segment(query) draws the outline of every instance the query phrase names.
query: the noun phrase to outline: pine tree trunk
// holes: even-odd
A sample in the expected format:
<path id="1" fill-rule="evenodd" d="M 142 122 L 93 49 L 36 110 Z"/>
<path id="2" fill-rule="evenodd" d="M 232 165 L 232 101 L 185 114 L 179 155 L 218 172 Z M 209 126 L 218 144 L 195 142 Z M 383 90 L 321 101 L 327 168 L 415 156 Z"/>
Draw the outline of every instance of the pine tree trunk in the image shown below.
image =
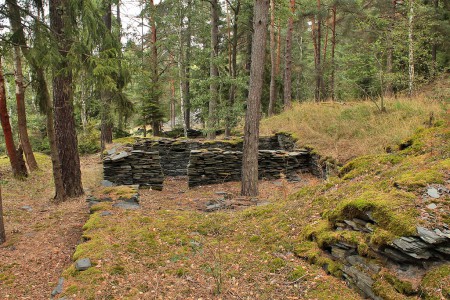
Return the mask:
<path id="1" fill-rule="evenodd" d="M 12 170 L 14 177 L 18 178 L 22 178 L 27 176 L 27 170 L 22 168 L 19 160 L 18 153 L 16 150 L 10 123 L 7 107 L 7 100 L 6 95 L 5 84 L 3 74 L 1 56 L 0 57 L 0 119 L 3 130 L 5 142 L 6 147 Z"/>
<path id="2" fill-rule="evenodd" d="M 321 26 L 322 28 L 321 6 L 321 0 L 317 0 L 318 15 L 317 20 L 317 34 L 316 36 L 317 40 L 316 45 L 317 43 L 317 58 L 316 63 L 317 61 L 316 68 L 316 101 L 322 101 L 321 89 L 322 83 L 322 75 L 321 54 L 321 37 L 322 33 Z"/>
<path id="3" fill-rule="evenodd" d="M 208 139 L 216 139 L 217 113 L 217 103 L 219 95 L 218 90 L 218 84 L 217 82 L 219 73 L 216 60 L 218 56 L 219 32 L 218 33 L 219 11 L 219 7 L 218 0 L 211 0 L 211 43 L 210 66 L 210 96 L 208 118 L 207 131 L 207 135 Z"/>
<path id="4" fill-rule="evenodd" d="M 252 54 L 250 75 L 249 92 L 247 103 L 247 107 L 245 119 L 243 156 L 242 169 L 242 181 L 241 194 L 244 196 L 258 196 L 258 148 L 261 99 L 263 83 L 265 55 L 266 47 L 266 39 L 268 22 L 269 0 L 255 0 L 254 9 L 252 48 Z"/>
<path id="5" fill-rule="evenodd" d="M 170 104 L 170 119 L 171 129 L 174 129 L 176 125 L 176 108 L 175 101 L 176 103 L 175 94 L 175 84 L 173 79 L 171 79 L 170 82 L 171 93 Z"/>
<path id="6" fill-rule="evenodd" d="M 409 52 L 409 57 L 408 61 L 409 65 L 409 88 L 408 93 L 409 97 L 412 97 L 414 92 L 414 78 L 415 74 L 414 69 L 414 49 L 413 32 L 413 28 L 414 22 L 413 24 L 414 16 L 414 0 L 409 0 L 409 15 L 408 30 Z"/>
<path id="7" fill-rule="evenodd" d="M 152 82 L 152 90 L 151 95 L 153 104 L 157 115 L 153 117 L 151 123 L 153 134 L 155 136 L 161 136 L 161 125 L 159 113 L 159 79 L 158 60 L 157 37 L 157 32 L 155 16 L 156 15 L 154 1 L 150 0 L 151 9 L 152 11 L 150 17 L 151 41 L 151 68 L 152 76 L 151 74 Z"/>
<path id="8" fill-rule="evenodd" d="M 335 74 L 336 70 L 335 59 L 336 37 L 336 4 L 334 4 L 332 8 L 332 36 L 331 63 L 331 84 L 330 82 L 331 90 L 331 95 L 332 101 L 336 101 L 335 86 Z"/>
<path id="9" fill-rule="evenodd" d="M 290 0 L 290 8 L 291 14 L 289 18 L 288 23 L 286 35 L 285 63 L 284 86 L 284 109 L 289 109 L 292 105 L 292 34 L 293 30 L 294 18 L 293 14 L 295 13 L 295 0 Z"/>
<path id="10" fill-rule="evenodd" d="M 38 165 L 34 156 L 31 144 L 29 138 L 27 128 L 27 122 L 25 106 L 25 90 L 23 81 L 23 77 L 21 55 L 19 46 L 15 45 L 14 48 L 15 77 L 16 93 L 17 114 L 18 122 L 18 128 L 20 140 L 26 159 L 30 172 L 32 172 L 37 169 L 38 169 Z"/>
<path id="11" fill-rule="evenodd" d="M 238 43 L 238 19 L 240 11 L 240 4 L 241 6 L 240 0 L 236 0 L 236 7 L 233 8 L 234 13 L 233 22 L 231 42 L 231 49 L 230 74 L 232 79 L 236 81 L 237 75 L 237 65 Z M 232 119 L 233 117 L 231 113 L 232 109 L 234 106 L 237 88 L 235 83 L 232 83 L 230 87 L 228 103 L 229 108 L 227 111 L 227 116 L 225 132 L 225 137 L 229 137 L 231 135 L 232 123 Z"/>
<path id="12" fill-rule="evenodd" d="M 65 22 L 69 22 L 70 18 L 64 14 L 69 10 L 69 0 L 50 0 L 50 27 L 58 44 L 61 57 L 61 62 L 58 64 L 53 76 L 53 92 L 54 122 L 55 138 L 62 170 L 63 185 L 65 192 L 68 197 L 75 197 L 83 195 L 83 191 L 81 179 L 80 162 L 77 146 L 77 140 L 73 110 L 72 97 L 73 93 L 72 88 L 72 74 L 69 68 L 67 60 L 67 55 L 70 45 L 69 29 L 72 24 L 65 24 Z M 64 72 L 58 72 L 58 70 L 67 70 Z"/>
<path id="13" fill-rule="evenodd" d="M 271 76 L 270 87 L 269 98 L 268 117 L 273 116 L 274 112 L 274 108 L 276 101 L 277 96 L 276 83 L 276 50 L 277 48 L 275 44 L 275 0 L 270 0 L 270 46 L 271 68 Z"/>
<path id="14" fill-rule="evenodd" d="M 431 56 L 432 54 L 432 70 L 431 74 L 433 78 L 436 76 L 437 70 L 437 54 L 438 44 L 435 40 L 432 45 Z M 436 14 L 439 8 L 439 0 L 433 0 L 433 5 L 435 12 Z"/>
<path id="15" fill-rule="evenodd" d="M 101 146 L 102 152 L 105 148 L 106 144 L 111 144 L 113 140 L 112 130 L 113 126 L 110 113 L 111 107 L 111 93 L 106 90 L 102 90 L 101 93 L 102 104 L 101 111 Z M 112 28 L 112 13 L 111 0 L 105 1 L 106 9 L 105 13 L 103 16 L 103 21 L 108 31 L 108 34 L 111 34 Z"/>
<path id="16" fill-rule="evenodd" d="M 2 196 L 1 189 L 1 185 L 0 187 L 0 245 L 3 244 L 6 240 L 6 235 L 4 223 L 3 214 Z"/>
<path id="17" fill-rule="evenodd" d="M 67 197 L 63 185 L 61 165 L 59 160 L 59 156 L 55 138 L 54 128 L 53 107 L 52 101 L 49 92 L 44 70 L 30 53 L 26 41 L 17 4 L 16 0 L 8 0 L 8 6 L 10 13 L 10 20 L 11 26 L 15 33 L 18 42 L 21 47 L 22 52 L 27 60 L 35 77 L 34 86 L 37 95 L 41 100 L 44 105 L 46 113 L 46 122 L 47 136 L 49 140 L 55 189 L 55 195 L 54 200 L 58 202 L 64 201 Z"/>
<path id="18" fill-rule="evenodd" d="M 393 93 L 392 77 L 393 69 L 393 43 L 392 38 L 393 40 L 392 34 L 395 24 L 395 12 L 396 0 L 392 0 L 391 3 L 390 11 L 389 16 L 389 25 L 387 35 L 387 43 L 386 66 L 386 73 L 388 77 L 386 81 L 386 86 L 385 93 L 386 97 L 392 97 Z"/>

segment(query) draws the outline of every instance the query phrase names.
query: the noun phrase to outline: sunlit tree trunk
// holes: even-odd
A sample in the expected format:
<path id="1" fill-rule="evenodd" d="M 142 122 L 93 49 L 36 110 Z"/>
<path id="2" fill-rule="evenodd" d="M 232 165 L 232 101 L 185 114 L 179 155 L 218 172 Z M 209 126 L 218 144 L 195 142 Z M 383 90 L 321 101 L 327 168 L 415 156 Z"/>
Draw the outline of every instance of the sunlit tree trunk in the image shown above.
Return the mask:
<path id="1" fill-rule="evenodd" d="M 3 214 L 2 196 L 1 189 L 1 185 L 0 187 L 0 245 L 3 244 L 6 240 L 6 235 L 4 223 Z"/>
<path id="2" fill-rule="evenodd" d="M 47 136 L 49 141 L 55 190 L 54 201 L 60 202 L 67 198 L 63 184 L 62 173 L 58 150 L 56 142 L 54 127 L 53 106 L 52 100 L 48 90 L 48 86 L 44 70 L 37 61 L 34 56 L 31 55 L 27 45 L 21 21 L 20 13 L 17 4 L 16 0 L 11 0 L 7 2 L 10 13 L 10 23 L 23 53 L 28 62 L 35 77 L 33 83 L 34 88 L 36 91 L 36 97 L 44 108 L 46 116 L 46 122 Z M 40 30 L 39 23 L 35 30 Z"/>
<path id="3" fill-rule="evenodd" d="M 233 23 L 231 35 L 231 50 L 230 73 L 232 80 L 236 80 L 237 76 L 237 66 L 238 44 L 238 21 L 240 10 L 241 3 L 240 0 L 237 0 L 235 7 L 231 7 L 234 14 L 233 19 Z M 231 112 L 235 102 L 237 88 L 235 83 L 232 83 L 230 87 L 228 103 L 229 107 L 227 111 L 227 116 L 225 132 L 225 136 L 228 137 L 231 135 L 232 121 L 233 116 Z"/>
<path id="4" fill-rule="evenodd" d="M 219 40 L 219 33 L 218 29 L 219 17 L 219 5 L 218 0 L 211 0 L 211 38 L 210 71 L 210 94 L 209 107 L 207 129 L 207 135 L 208 139 L 216 139 L 217 113 L 217 103 L 219 96 L 217 79 L 218 81 L 219 72 L 218 68 L 217 63 Z"/>
<path id="5" fill-rule="evenodd" d="M 266 43 L 266 39 L 268 22 L 269 0 L 255 0 L 254 8 L 252 48 L 251 68 L 250 73 L 249 93 L 247 101 L 247 108 L 245 117 L 244 138 L 242 173 L 242 179 L 241 194 L 244 196 L 258 196 L 258 150 L 259 130 L 261 99 L 263 83 Z"/>
<path id="6" fill-rule="evenodd" d="M 336 4 L 334 4 L 332 8 L 332 39 L 331 60 L 331 81 L 330 85 L 331 87 L 331 95 L 332 101 L 336 101 L 335 86 L 335 74 L 336 70 L 335 59 L 336 37 Z"/>
<path id="7" fill-rule="evenodd" d="M 414 92 L 414 79 L 415 75 L 414 64 L 414 42 L 413 37 L 414 5 L 414 0 L 409 0 L 409 15 L 408 30 L 409 52 L 409 57 L 408 61 L 409 65 L 409 86 L 408 93 L 409 97 L 412 97 Z"/>
<path id="8" fill-rule="evenodd" d="M 13 53 L 14 59 L 15 71 L 16 101 L 17 109 L 18 127 L 20 142 L 23 148 L 23 149 L 29 169 L 31 172 L 38 169 L 38 165 L 34 156 L 31 144 L 29 140 L 28 132 L 27 127 L 27 122 L 25 104 L 25 90 L 23 78 L 22 63 L 20 47 L 15 44 Z"/>
<path id="9" fill-rule="evenodd" d="M 1 56 L 0 57 L 0 119 L 5 141 L 6 148 L 13 173 L 14 177 L 20 178 L 27 176 L 27 172 L 26 168 L 27 167 L 23 168 L 19 158 L 19 154 L 15 146 L 8 113 L 7 106 L 7 100 L 6 95 L 5 84 L 2 67 Z"/>
<path id="10" fill-rule="evenodd" d="M 295 0 L 290 0 L 290 10 L 291 14 L 288 21 L 288 25 L 286 35 L 285 63 L 284 86 L 284 108 L 289 109 L 292 105 L 292 35 L 294 22 L 295 4 Z"/>
<path id="11" fill-rule="evenodd" d="M 275 38 L 275 0 L 270 0 L 270 47 L 271 69 L 271 74 L 270 89 L 269 98 L 268 117 L 272 116 L 274 113 L 274 108 L 276 101 L 277 96 L 276 83 L 276 53 L 277 50 Z"/>

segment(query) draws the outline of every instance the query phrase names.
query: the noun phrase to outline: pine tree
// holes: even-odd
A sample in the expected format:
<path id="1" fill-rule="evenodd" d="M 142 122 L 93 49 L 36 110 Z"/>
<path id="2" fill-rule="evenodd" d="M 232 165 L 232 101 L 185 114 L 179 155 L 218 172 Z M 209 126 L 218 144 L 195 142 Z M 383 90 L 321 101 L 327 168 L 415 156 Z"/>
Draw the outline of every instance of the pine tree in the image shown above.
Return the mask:
<path id="1" fill-rule="evenodd" d="M 72 71 L 69 66 L 67 55 L 70 49 L 71 41 L 70 36 L 74 29 L 74 25 L 70 23 L 73 19 L 71 15 L 71 9 L 70 0 L 50 0 L 50 27 L 57 43 L 60 55 L 60 59 L 53 72 L 53 98 L 55 133 L 56 144 L 58 149 L 59 158 L 62 168 L 62 176 L 65 193 L 68 197 L 75 197 L 83 195 L 83 191 L 81 179 L 80 161 L 77 146 L 77 140 L 73 110 L 72 95 L 73 97 L 72 84 Z"/>
<path id="2" fill-rule="evenodd" d="M 263 83 L 264 67 L 266 47 L 266 39 L 268 22 L 269 0 L 255 0 L 254 5 L 253 35 L 249 91 L 247 102 L 247 108 L 245 117 L 244 138 L 242 173 L 242 181 L 241 194 L 244 196 L 258 196 L 258 151 L 259 129 L 261 102 L 261 98 Z"/>

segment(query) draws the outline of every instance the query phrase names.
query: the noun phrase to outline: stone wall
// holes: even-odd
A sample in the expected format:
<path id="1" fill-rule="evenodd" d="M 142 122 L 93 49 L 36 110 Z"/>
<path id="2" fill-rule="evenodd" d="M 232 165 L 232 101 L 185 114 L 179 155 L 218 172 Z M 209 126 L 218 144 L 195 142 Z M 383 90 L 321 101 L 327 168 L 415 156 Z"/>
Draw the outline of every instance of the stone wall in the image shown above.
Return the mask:
<path id="1" fill-rule="evenodd" d="M 165 176 L 189 176 L 189 187 L 201 185 L 219 183 L 227 181 L 239 181 L 241 177 L 242 155 L 243 143 L 241 139 L 225 141 L 202 141 L 196 140 L 160 138 L 162 139 L 139 139 L 132 145 L 125 147 L 123 151 L 118 153 L 114 150 L 109 151 L 108 156 L 104 158 L 104 179 L 118 185 L 127 185 L 136 184 L 142 186 L 149 186 L 155 189 L 161 189 Z M 295 139 L 288 134 L 280 133 L 273 136 L 259 138 L 259 177 L 266 179 L 280 178 L 281 174 L 292 180 L 296 178 L 298 172 L 304 172 L 311 173 L 319 177 L 324 177 L 324 171 L 318 155 L 312 153 L 310 149 L 305 149 L 293 151 L 295 144 Z"/>
<path id="2" fill-rule="evenodd" d="M 243 147 L 243 139 L 212 141 L 204 141 L 184 139 L 176 139 L 162 138 L 157 140 L 149 139 L 138 139 L 132 149 L 153 152 L 159 152 L 161 159 L 161 166 L 166 176 L 186 176 L 189 159 L 191 150 L 207 149 L 208 150 L 217 149 L 217 148 L 228 151 L 242 151 Z M 279 133 L 272 136 L 265 137 L 261 137 L 259 141 L 259 150 L 282 150 L 291 151 L 294 149 L 296 140 L 291 135 L 284 133 Z"/>
<path id="3" fill-rule="evenodd" d="M 130 152 L 124 151 L 117 153 L 112 153 L 103 159 L 104 175 L 104 179 L 109 181 L 117 185 L 138 185 L 141 187 L 150 187 L 157 190 L 162 190 L 164 177 L 160 162 L 160 157 L 158 152 L 148 152 L 141 150 L 133 150 Z"/>
<path id="4" fill-rule="evenodd" d="M 201 185 L 213 184 L 231 181 L 238 181 L 241 179 L 242 155 L 242 151 L 228 151 L 220 149 L 214 149 L 208 150 L 205 149 L 201 150 L 192 150 L 188 167 L 189 188 Z M 294 152 L 290 152 L 279 150 L 260 150 L 258 157 L 260 179 L 277 179 L 284 175 L 289 179 L 297 179 L 297 172 L 311 172 L 311 158 L 310 151 L 306 150 L 301 150 Z"/>

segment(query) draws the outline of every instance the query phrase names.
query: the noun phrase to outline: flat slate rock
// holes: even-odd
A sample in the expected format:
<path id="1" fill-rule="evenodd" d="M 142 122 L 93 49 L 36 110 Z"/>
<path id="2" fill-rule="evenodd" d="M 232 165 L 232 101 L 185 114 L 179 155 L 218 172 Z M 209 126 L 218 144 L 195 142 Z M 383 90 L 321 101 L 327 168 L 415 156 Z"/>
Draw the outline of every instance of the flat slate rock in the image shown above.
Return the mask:
<path id="1" fill-rule="evenodd" d="M 28 212 L 32 212 L 33 210 L 31 206 L 26 205 L 24 206 L 23 206 L 19 209 L 27 211 Z"/>
<path id="2" fill-rule="evenodd" d="M 89 258 L 83 258 L 76 261 L 75 266 L 76 270 L 81 271 L 83 271 L 88 269 L 92 266 L 91 262 Z"/>
<path id="3" fill-rule="evenodd" d="M 432 187 L 430 188 L 428 188 L 427 191 L 428 196 L 429 196 L 436 199 L 440 198 L 440 195 L 437 189 Z"/>
<path id="4" fill-rule="evenodd" d="M 109 216 L 113 215 L 113 213 L 109 211 L 104 211 L 100 213 L 101 214 L 99 215 L 104 217 L 105 216 Z"/>
<path id="5" fill-rule="evenodd" d="M 101 183 L 102 186 L 107 187 L 111 187 L 115 184 L 114 183 L 108 180 L 102 180 Z"/>
<path id="6" fill-rule="evenodd" d="M 63 290 L 64 278 L 60 277 L 62 278 L 59 278 L 58 283 L 54 290 L 51 292 L 51 296 L 54 297 L 59 294 L 62 293 Z"/>
<path id="7" fill-rule="evenodd" d="M 121 208 L 123 209 L 130 210 L 139 209 L 140 207 L 138 203 L 134 202 L 121 201 L 112 205 L 115 207 Z"/>

